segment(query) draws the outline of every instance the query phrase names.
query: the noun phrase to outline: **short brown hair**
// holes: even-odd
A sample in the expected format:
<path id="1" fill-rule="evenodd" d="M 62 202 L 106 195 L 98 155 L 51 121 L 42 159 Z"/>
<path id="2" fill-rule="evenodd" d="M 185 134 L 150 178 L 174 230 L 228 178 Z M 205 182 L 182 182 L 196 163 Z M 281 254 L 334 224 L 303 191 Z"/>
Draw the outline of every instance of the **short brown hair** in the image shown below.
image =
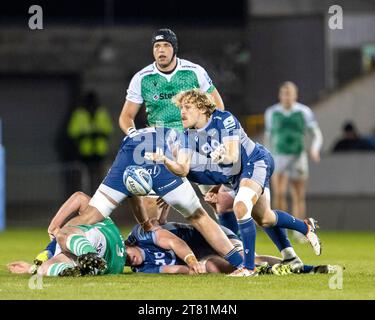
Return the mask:
<path id="1" fill-rule="evenodd" d="M 279 91 L 285 87 L 289 86 L 294 87 L 294 88 L 298 94 L 298 88 L 296 84 L 294 82 L 290 81 L 284 81 L 284 82 L 280 84 L 279 89 Z"/>
<path id="2" fill-rule="evenodd" d="M 183 91 L 179 93 L 172 98 L 172 102 L 178 107 L 181 108 L 182 104 L 185 103 L 190 103 L 194 104 L 197 108 L 201 110 L 205 110 L 205 114 L 209 116 L 213 113 L 216 108 L 216 106 L 211 96 L 208 94 L 199 89 L 193 89 L 191 90 Z"/>

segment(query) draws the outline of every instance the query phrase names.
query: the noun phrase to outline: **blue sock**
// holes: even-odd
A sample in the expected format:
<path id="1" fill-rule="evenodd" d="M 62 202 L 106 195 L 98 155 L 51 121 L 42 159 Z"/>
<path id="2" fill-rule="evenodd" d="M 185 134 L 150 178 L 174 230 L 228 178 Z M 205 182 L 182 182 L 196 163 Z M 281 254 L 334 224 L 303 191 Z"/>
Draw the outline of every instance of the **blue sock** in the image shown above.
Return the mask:
<path id="1" fill-rule="evenodd" d="M 292 246 L 287 236 L 287 233 L 285 229 L 278 227 L 271 227 L 269 228 L 263 228 L 263 229 L 276 246 L 280 252 L 284 249 Z"/>
<path id="2" fill-rule="evenodd" d="M 48 257 L 49 259 L 53 257 L 56 249 L 56 247 L 57 241 L 55 237 L 47 246 L 47 247 L 44 249 L 48 251 Z"/>
<path id="3" fill-rule="evenodd" d="M 248 269 L 253 270 L 255 267 L 254 261 L 255 259 L 255 247 L 256 233 L 256 229 L 255 224 L 253 218 L 249 218 L 251 219 L 243 220 L 239 220 L 238 222 L 240 231 L 243 243 L 244 251 L 244 266 Z"/>
<path id="4" fill-rule="evenodd" d="M 228 261 L 230 264 L 236 268 L 239 268 L 243 266 L 243 258 L 236 248 L 233 248 L 229 253 L 224 256 L 224 259 Z"/>
<path id="5" fill-rule="evenodd" d="M 274 210 L 276 217 L 276 222 L 274 226 L 295 230 L 300 232 L 305 235 L 307 234 L 308 230 L 308 228 L 305 222 L 301 220 L 294 217 L 288 213 L 278 210 Z"/>
<path id="6" fill-rule="evenodd" d="M 239 229 L 236 217 L 234 212 L 232 210 L 231 212 L 227 212 L 219 214 L 218 213 L 218 218 L 221 225 L 231 230 L 236 236 L 239 230 Z"/>
<path id="7" fill-rule="evenodd" d="M 301 271 L 303 273 L 309 273 L 313 270 L 314 266 L 308 265 L 304 265 Z"/>

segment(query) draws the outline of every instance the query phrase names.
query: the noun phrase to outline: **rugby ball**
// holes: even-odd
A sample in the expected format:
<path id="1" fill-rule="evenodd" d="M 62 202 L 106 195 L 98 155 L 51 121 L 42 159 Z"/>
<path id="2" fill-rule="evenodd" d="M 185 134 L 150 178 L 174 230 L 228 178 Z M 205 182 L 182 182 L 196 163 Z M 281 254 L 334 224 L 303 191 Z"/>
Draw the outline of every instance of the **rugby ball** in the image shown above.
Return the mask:
<path id="1" fill-rule="evenodd" d="M 124 172 L 123 176 L 123 180 L 124 184 L 129 192 L 134 195 L 140 196 L 144 196 L 148 194 L 152 189 L 153 184 L 151 175 L 144 168 L 140 166 L 128 166 Z"/>

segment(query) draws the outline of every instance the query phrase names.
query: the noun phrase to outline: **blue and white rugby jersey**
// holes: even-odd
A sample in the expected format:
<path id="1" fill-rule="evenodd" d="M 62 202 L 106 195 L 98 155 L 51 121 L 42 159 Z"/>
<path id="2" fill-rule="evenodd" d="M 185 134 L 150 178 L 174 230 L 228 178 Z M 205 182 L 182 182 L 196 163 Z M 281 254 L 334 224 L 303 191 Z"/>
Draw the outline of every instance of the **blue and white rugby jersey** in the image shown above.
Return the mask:
<path id="1" fill-rule="evenodd" d="M 140 248 L 143 258 L 143 263 L 138 266 L 131 267 L 132 271 L 136 272 L 151 273 L 161 273 L 163 266 L 170 265 L 182 265 L 185 263 L 179 259 L 172 250 L 167 250 L 159 247 L 157 244 L 155 233 L 154 231 L 150 231 L 146 232 L 140 225 L 136 225 L 132 230 L 128 237 L 126 242 L 132 245 L 134 245 Z"/>
<path id="2" fill-rule="evenodd" d="M 235 176 L 241 174 L 242 165 L 251 155 L 258 145 L 249 138 L 241 126 L 237 118 L 227 111 L 215 110 L 211 116 L 206 126 L 200 129 L 185 129 L 182 144 L 182 150 L 188 153 L 192 153 L 192 161 L 188 179 L 200 184 L 212 185 L 232 183 Z M 224 144 L 227 140 L 237 140 L 240 145 L 240 158 L 236 163 L 228 165 L 217 164 L 213 163 L 210 157 L 210 153 L 216 149 L 220 144 Z"/>
<path id="3" fill-rule="evenodd" d="M 161 273 L 164 265 L 186 265 L 182 260 L 178 258 L 172 250 L 168 250 L 158 247 L 156 240 L 155 231 L 151 231 L 145 232 L 140 225 L 136 225 L 128 236 L 127 243 L 138 246 L 141 250 L 144 261 L 142 265 L 131 268 L 134 272 L 153 273 Z M 192 225 L 181 223 L 171 222 L 161 226 L 162 228 L 167 230 L 186 242 L 188 246 L 192 249 L 198 260 L 213 254 L 217 254 L 217 252 L 212 248 L 198 231 Z M 229 239 L 234 239 L 239 240 L 238 236 L 226 227 L 220 226 Z"/>

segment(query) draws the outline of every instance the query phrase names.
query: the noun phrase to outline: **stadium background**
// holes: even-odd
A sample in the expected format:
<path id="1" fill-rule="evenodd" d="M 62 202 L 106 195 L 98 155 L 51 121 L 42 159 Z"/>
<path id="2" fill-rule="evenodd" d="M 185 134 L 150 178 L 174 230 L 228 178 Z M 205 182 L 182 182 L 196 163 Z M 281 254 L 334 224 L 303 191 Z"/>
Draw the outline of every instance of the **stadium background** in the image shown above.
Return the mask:
<path id="1" fill-rule="evenodd" d="M 205 67 L 223 97 L 226 107 L 241 119 L 249 134 L 262 140 L 263 110 L 277 100 L 277 87 L 282 81 L 291 80 L 297 83 L 300 89 L 300 101 L 313 107 L 324 136 L 323 158 L 319 166 L 311 165 L 311 177 L 308 190 L 308 214 L 313 215 L 326 230 L 375 230 L 375 173 L 373 169 L 375 153 L 348 153 L 334 156 L 330 151 L 334 142 L 340 135 L 343 121 L 353 120 L 362 134 L 370 134 L 375 126 L 375 1 L 249 0 L 236 0 L 233 4 L 193 0 L 184 5 L 176 5 L 174 1 L 154 2 L 143 1 L 136 3 L 113 0 L 91 1 L 87 4 L 70 1 L 59 2 L 44 1 L 8 3 L 0 9 L 0 117 L 2 121 L 2 142 L 6 152 L 5 206 L 7 226 L 47 226 L 49 219 L 66 197 L 69 189 L 65 184 L 64 176 L 77 171 L 81 173 L 83 189 L 88 185 L 86 173 L 77 163 L 61 163 L 59 139 L 66 128 L 66 118 L 78 102 L 79 95 L 86 90 L 96 90 L 103 104 L 111 111 L 116 131 L 111 144 L 112 154 L 108 159 L 108 166 L 114 157 L 122 137 L 117 121 L 131 76 L 152 61 L 150 38 L 156 28 L 168 26 L 178 34 L 180 50 L 179 56 L 195 62 Z M 328 26 L 328 7 L 334 4 L 341 5 L 344 11 L 344 29 L 331 31 Z M 28 9 L 34 3 L 43 7 L 44 30 L 30 30 Z M 135 222 L 125 205 L 114 212 L 114 219 L 124 226 Z M 179 220 L 178 214 L 172 220 Z"/>

